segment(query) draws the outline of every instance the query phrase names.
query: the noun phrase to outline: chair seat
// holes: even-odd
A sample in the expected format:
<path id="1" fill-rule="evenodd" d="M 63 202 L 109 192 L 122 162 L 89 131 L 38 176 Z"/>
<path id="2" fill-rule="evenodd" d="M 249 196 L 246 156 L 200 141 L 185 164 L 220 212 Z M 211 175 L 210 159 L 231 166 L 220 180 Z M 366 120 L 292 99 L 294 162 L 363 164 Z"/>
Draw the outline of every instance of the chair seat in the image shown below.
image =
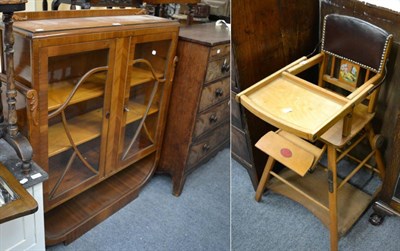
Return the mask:
<path id="1" fill-rule="evenodd" d="M 292 170 L 301 176 L 304 176 L 310 168 L 314 167 L 314 165 L 318 162 L 322 155 L 323 150 L 304 140 L 294 135 L 283 130 L 280 130 L 276 133 L 271 131 L 266 134 L 257 142 L 255 146 L 262 151 L 273 157 L 276 160 Z"/>
<path id="2" fill-rule="evenodd" d="M 320 139 L 324 142 L 328 144 L 333 145 L 336 147 L 341 148 L 350 140 L 357 134 L 371 121 L 375 114 L 376 113 L 368 113 L 368 107 L 363 104 L 358 104 L 354 109 L 352 117 L 352 125 L 350 134 L 346 137 L 342 137 L 343 123 L 343 119 L 339 121 L 321 136 Z"/>

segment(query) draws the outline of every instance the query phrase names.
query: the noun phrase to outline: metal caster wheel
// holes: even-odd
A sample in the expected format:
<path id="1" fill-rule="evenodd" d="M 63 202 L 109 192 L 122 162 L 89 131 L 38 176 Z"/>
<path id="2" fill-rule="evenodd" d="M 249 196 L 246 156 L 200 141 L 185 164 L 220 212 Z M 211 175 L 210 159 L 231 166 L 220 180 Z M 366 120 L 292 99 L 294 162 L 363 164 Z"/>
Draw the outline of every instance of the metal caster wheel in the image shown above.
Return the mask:
<path id="1" fill-rule="evenodd" d="M 377 226 L 381 225 L 382 224 L 384 220 L 384 216 L 382 216 L 376 213 L 372 213 L 370 217 L 369 216 L 369 221 L 372 225 Z"/>

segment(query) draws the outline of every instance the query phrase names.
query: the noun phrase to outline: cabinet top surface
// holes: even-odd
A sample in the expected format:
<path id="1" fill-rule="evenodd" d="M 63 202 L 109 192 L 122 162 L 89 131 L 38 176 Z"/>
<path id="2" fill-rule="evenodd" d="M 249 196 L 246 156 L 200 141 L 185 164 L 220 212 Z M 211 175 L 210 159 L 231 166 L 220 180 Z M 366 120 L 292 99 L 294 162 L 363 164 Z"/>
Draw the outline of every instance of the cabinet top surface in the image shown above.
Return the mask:
<path id="1" fill-rule="evenodd" d="M 213 21 L 212 23 L 198 24 L 187 26 L 181 27 L 179 34 L 179 38 L 183 40 L 189 41 L 202 44 L 209 46 L 214 46 L 219 44 L 228 43 L 230 42 L 230 33 L 228 29 L 224 25 L 220 26 L 216 26 L 216 25 Z"/>
<path id="2" fill-rule="evenodd" d="M 67 32 L 71 30 L 86 29 L 94 30 L 102 28 L 103 29 L 115 29 L 119 30 L 129 28 L 133 28 L 144 25 L 150 25 L 161 26 L 171 24 L 176 22 L 167 19 L 148 15 L 123 15 L 119 16 L 105 16 L 66 18 L 52 19 L 46 19 L 22 21 L 18 21 L 14 23 L 15 30 L 21 30 L 37 35 L 58 32 Z"/>

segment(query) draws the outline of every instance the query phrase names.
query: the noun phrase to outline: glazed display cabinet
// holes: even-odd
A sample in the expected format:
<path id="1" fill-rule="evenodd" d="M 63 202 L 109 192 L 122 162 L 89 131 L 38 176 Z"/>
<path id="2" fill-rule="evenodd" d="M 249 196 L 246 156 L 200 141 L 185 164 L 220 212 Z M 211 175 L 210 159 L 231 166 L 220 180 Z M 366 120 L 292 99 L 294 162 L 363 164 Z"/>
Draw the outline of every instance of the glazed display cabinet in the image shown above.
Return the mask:
<path id="1" fill-rule="evenodd" d="M 159 159 L 171 84 L 179 24 L 173 21 L 151 16 L 137 15 L 138 9 L 127 10 L 117 10 L 62 12 L 20 13 L 21 21 L 14 22 L 15 50 L 15 76 L 20 92 L 26 96 L 26 106 L 18 111 L 21 115 L 21 127 L 29 138 L 34 150 L 34 160 L 48 172 L 49 179 L 44 186 L 46 245 L 72 241 L 136 197 L 140 189 L 152 175 Z"/>

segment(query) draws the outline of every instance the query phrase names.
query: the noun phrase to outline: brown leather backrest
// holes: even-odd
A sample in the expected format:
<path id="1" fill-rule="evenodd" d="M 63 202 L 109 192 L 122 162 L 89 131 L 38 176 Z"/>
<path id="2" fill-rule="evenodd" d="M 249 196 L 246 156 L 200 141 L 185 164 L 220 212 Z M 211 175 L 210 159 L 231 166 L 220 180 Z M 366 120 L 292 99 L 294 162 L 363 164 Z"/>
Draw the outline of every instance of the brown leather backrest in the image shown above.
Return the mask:
<path id="1" fill-rule="evenodd" d="M 322 51 L 335 56 L 339 58 L 347 60 L 360 65 L 365 68 L 378 73 L 382 72 L 384 65 L 385 55 L 391 35 L 384 30 L 363 20 L 353 17 L 335 14 L 331 14 L 326 16 L 325 16 L 323 28 L 322 41 Z"/>

